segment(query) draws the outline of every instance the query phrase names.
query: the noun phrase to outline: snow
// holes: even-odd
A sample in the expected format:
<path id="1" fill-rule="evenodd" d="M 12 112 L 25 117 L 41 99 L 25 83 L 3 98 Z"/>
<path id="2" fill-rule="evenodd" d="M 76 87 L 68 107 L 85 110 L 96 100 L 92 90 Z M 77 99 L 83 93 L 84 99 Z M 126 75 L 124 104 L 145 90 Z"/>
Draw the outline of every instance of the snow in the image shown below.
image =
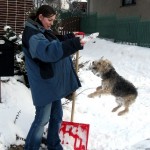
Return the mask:
<path id="1" fill-rule="evenodd" d="M 146 150 L 150 149 L 150 117 L 148 117 L 150 113 L 150 73 L 149 75 L 150 69 L 149 65 L 150 63 L 150 49 L 133 45 L 129 45 L 118 43 L 102 39 L 95 39 L 94 41 L 90 41 L 85 45 L 84 49 L 79 52 L 80 57 L 79 59 L 79 63 L 85 63 L 84 67 L 80 68 L 78 73 L 82 86 L 81 88 L 76 91 L 76 96 L 74 122 L 88 124 L 90 125 L 88 145 L 88 150 Z M 30 89 L 29 89 L 22 83 L 16 80 L 20 77 L 15 76 L 13 77 L 1 77 L 1 99 L 2 103 L 0 103 L 0 150 L 6 150 L 10 144 L 24 144 L 24 141 L 20 139 L 16 141 L 16 136 L 23 138 L 25 138 L 27 134 L 34 117 L 35 110 L 32 101 Z M 93 92 L 95 88 L 101 84 L 101 78 L 93 74 L 91 70 L 89 70 L 89 66 L 92 61 L 103 57 L 110 60 L 118 73 L 125 78 L 132 82 L 138 88 L 138 96 L 134 104 L 130 108 L 129 112 L 122 116 L 118 116 L 116 112 L 112 113 L 111 110 L 117 105 L 113 96 L 109 95 L 103 95 L 100 97 L 90 98 L 86 97 L 89 93 Z M 63 107 L 64 113 L 63 120 L 70 121 L 72 104 L 71 102 Z M 64 146 L 64 150 L 74 150 L 68 147 Z M 66 100 L 65 98 L 61 100 L 63 104 Z M 122 109 L 121 107 L 118 111 Z"/>
<path id="2" fill-rule="evenodd" d="M 61 0 L 61 9 L 68 10 L 69 9 L 69 3 L 72 3 L 73 2 L 76 1 L 76 2 L 87 2 L 87 0 L 70 0 L 70 1 L 67 1 L 67 0 Z M 68 2 L 70 2 L 68 3 Z"/>

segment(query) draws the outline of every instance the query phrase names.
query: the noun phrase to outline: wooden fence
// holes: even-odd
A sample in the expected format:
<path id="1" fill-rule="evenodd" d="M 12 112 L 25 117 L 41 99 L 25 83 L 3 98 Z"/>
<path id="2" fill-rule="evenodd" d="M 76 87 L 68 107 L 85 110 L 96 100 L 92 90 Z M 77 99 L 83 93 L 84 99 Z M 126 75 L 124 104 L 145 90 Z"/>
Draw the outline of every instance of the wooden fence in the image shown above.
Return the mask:
<path id="1" fill-rule="evenodd" d="M 24 25 L 27 15 L 27 14 L 33 7 L 33 0 L 0 0 L 0 35 L 3 35 L 4 31 L 4 26 L 6 25 L 11 26 L 13 30 L 17 33 L 20 33 L 23 29 Z"/>
<path id="2" fill-rule="evenodd" d="M 61 34 L 65 34 L 70 32 L 79 31 L 80 31 L 80 17 L 77 17 L 73 16 L 75 17 L 65 18 L 67 19 L 62 19 L 60 23 L 58 28 L 60 33 Z"/>

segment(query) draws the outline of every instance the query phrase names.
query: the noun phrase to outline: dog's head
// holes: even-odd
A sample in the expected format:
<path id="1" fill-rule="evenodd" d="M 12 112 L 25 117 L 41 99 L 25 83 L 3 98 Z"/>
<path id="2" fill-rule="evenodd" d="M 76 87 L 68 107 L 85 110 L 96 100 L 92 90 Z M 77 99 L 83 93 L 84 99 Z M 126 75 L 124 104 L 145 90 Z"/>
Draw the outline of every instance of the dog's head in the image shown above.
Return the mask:
<path id="1" fill-rule="evenodd" d="M 100 58 L 102 59 L 96 60 L 98 61 L 93 61 L 90 67 L 90 68 L 94 74 L 97 74 L 95 75 L 99 76 L 105 73 L 110 71 L 113 67 L 110 61 L 106 59 Z"/>

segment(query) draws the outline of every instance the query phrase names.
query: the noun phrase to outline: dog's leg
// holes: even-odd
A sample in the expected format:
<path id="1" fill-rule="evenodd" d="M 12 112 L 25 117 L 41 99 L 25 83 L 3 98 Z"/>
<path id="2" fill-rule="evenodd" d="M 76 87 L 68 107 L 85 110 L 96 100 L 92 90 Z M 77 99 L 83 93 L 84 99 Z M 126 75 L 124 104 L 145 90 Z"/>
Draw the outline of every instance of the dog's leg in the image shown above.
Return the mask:
<path id="1" fill-rule="evenodd" d="M 96 88 L 96 91 L 88 95 L 89 98 L 92 98 L 96 96 L 100 96 L 101 95 L 102 87 L 103 86 L 100 86 Z"/>
<path id="2" fill-rule="evenodd" d="M 112 112 L 116 112 L 122 105 L 122 98 L 120 97 L 116 97 L 116 103 L 118 104 L 114 109 L 113 107 Z"/>
<path id="3" fill-rule="evenodd" d="M 99 86 L 95 89 L 97 90 L 101 90 L 102 88 L 102 86 Z"/>
<path id="4" fill-rule="evenodd" d="M 123 115 L 129 111 L 129 109 L 126 105 L 125 109 L 119 112 L 118 115 L 119 116 Z"/>
<path id="5" fill-rule="evenodd" d="M 101 94 L 110 94 L 110 89 L 105 88 L 104 90 L 102 87 L 103 86 L 100 86 L 96 88 L 96 91 L 88 95 L 89 98 L 94 98 L 92 97 L 99 96 L 100 98 Z"/>
<path id="6" fill-rule="evenodd" d="M 94 98 L 96 96 L 100 96 L 100 93 L 97 91 L 94 92 L 88 95 L 89 98 Z"/>
<path id="7" fill-rule="evenodd" d="M 134 103 L 136 96 L 137 95 L 132 94 L 134 95 L 130 95 L 124 98 L 125 104 L 124 102 L 125 109 L 119 112 L 118 115 L 119 116 L 123 115 L 129 111 L 129 108 L 132 103 Z"/>
<path id="8" fill-rule="evenodd" d="M 112 109 L 112 112 L 116 112 L 122 105 L 118 105 L 118 106 Z"/>
<path id="9" fill-rule="evenodd" d="M 125 109 L 119 112 L 118 115 L 119 116 L 123 115 L 129 111 L 129 108 L 132 103 L 134 103 L 136 96 L 137 95 L 131 95 L 127 96 L 124 100 L 125 102 L 124 103 Z"/>

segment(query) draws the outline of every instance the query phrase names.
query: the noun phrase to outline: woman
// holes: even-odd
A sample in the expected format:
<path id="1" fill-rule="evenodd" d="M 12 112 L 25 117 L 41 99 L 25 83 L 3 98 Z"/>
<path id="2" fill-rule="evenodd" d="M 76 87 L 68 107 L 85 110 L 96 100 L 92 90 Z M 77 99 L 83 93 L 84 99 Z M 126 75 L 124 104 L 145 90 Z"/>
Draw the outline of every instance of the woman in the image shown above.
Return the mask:
<path id="1" fill-rule="evenodd" d="M 81 86 L 80 82 L 74 70 L 72 61 L 70 56 L 78 50 L 83 49 L 84 42 L 77 37 L 74 36 L 74 34 L 70 34 L 63 36 L 57 36 L 52 33 L 51 27 L 56 17 L 56 13 L 52 7 L 48 5 L 43 5 L 37 10 L 36 14 L 29 17 L 26 23 L 22 38 L 23 49 L 25 56 L 25 61 L 32 97 L 36 112 L 35 117 L 28 134 L 26 139 L 25 146 L 25 150 L 39 150 L 44 130 L 44 126 L 48 123 L 47 145 L 48 150 L 61 150 L 63 149 L 60 143 L 59 132 L 60 127 L 62 120 L 63 113 L 62 111 L 61 98 L 65 97 L 76 90 Z"/>

